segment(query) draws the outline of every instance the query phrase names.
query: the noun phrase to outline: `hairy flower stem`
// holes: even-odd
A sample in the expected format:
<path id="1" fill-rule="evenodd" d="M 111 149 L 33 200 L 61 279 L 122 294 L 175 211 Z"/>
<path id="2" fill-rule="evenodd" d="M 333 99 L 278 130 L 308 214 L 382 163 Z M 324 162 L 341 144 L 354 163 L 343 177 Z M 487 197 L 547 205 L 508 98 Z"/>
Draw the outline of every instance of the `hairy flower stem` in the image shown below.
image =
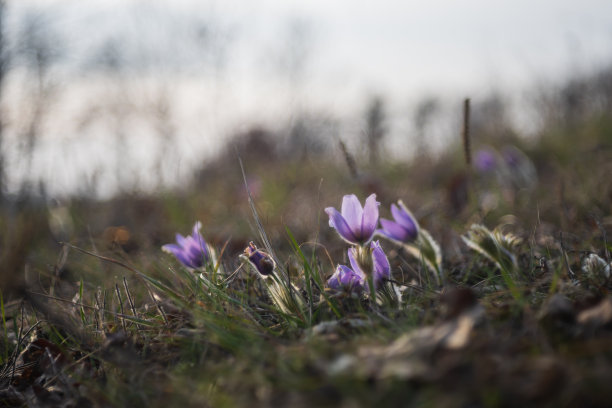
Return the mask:
<path id="1" fill-rule="evenodd" d="M 271 300 L 277 308 L 285 314 L 298 316 L 299 318 L 303 318 L 302 312 L 304 307 L 304 301 L 297 287 L 287 279 L 283 279 L 283 274 L 279 274 L 275 264 L 262 263 L 261 261 L 267 259 L 268 255 L 260 251 L 263 256 L 262 258 L 252 256 L 250 260 L 246 255 L 241 255 L 241 259 L 246 263 L 250 265 L 255 275 L 261 279 Z M 253 251 L 257 251 L 253 245 Z M 270 269 L 266 269 L 269 265 Z"/>

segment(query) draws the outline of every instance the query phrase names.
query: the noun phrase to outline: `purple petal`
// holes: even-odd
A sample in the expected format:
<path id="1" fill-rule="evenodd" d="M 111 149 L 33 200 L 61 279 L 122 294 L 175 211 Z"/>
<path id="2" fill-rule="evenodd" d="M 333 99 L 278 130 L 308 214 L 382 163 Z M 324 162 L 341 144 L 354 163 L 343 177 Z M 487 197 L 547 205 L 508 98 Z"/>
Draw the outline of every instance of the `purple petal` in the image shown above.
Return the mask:
<path id="1" fill-rule="evenodd" d="M 190 236 L 186 238 L 184 251 L 189 257 L 195 265 L 199 266 L 203 265 L 207 257 L 207 252 L 193 239 L 194 238 Z"/>
<path id="2" fill-rule="evenodd" d="M 384 279 L 390 279 L 391 276 L 390 271 L 390 265 L 388 260 L 385 254 L 380 245 L 379 241 L 374 241 L 376 242 L 372 242 L 371 246 L 373 250 L 372 254 L 374 263 L 374 275 L 375 281 L 381 282 Z"/>
<path id="3" fill-rule="evenodd" d="M 383 229 L 378 229 L 375 231 L 375 235 L 382 236 L 391 240 L 396 240 L 395 237 L 394 237 L 389 234 Z"/>
<path id="4" fill-rule="evenodd" d="M 350 290 L 354 290 L 358 292 L 363 291 L 365 283 L 362 278 L 349 268 L 343 265 L 339 265 L 334 273 L 327 283 L 328 287 L 329 287 L 335 290 L 339 290 L 343 288 Z"/>
<path id="5" fill-rule="evenodd" d="M 355 248 L 349 248 L 348 251 L 348 255 L 349 261 L 354 272 L 363 279 L 365 279 L 366 275 L 356 260 L 355 255 L 354 257 L 355 250 L 356 252 Z"/>
<path id="6" fill-rule="evenodd" d="M 331 276 L 327 282 L 327 286 L 335 290 L 339 290 L 341 286 L 340 276 L 338 268 L 335 273 Z"/>
<path id="7" fill-rule="evenodd" d="M 324 210 L 330 218 L 330 226 L 336 229 L 340 236 L 344 239 L 350 243 L 358 243 L 358 241 L 344 218 L 334 207 L 329 207 Z"/>
<path id="8" fill-rule="evenodd" d="M 363 209 L 356 195 L 353 194 L 349 195 L 344 195 L 342 202 L 341 213 L 349 227 L 357 238 L 361 234 L 361 230 L 363 213 Z"/>
<path id="9" fill-rule="evenodd" d="M 169 244 L 162 246 L 162 249 L 170 252 L 183 264 L 188 267 L 194 268 L 196 267 L 188 255 L 185 250 L 177 245 L 172 244 Z"/>
<path id="10" fill-rule="evenodd" d="M 184 248 L 187 245 L 186 238 L 181 235 L 182 234 L 177 233 L 176 236 L 176 241 L 178 244 L 180 246 Z"/>
<path id="11" fill-rule="evenodd" d="M 360 238 L 362 242 L 367 242 L 371 240 L 378 223 L 379 217 L 379 211 L 378 207 L 380 203 L 376 201 L 376 194 L 371 194 L 366 200 L 364 206 L 361 227 L 361 231 Z"/>
<path id="12" fill-rule="evenodd" d="M 398 201 L 399 207 L 394 204 L 391 205 L 391 210 L 393 217 L 399 224 L 403 226 L 407 229 L 412 229 L 416 231 L 417 229 L 417 224 L 416 220 L 410 211 L 406 207 L 401 200 Z"/>
<path id="13" fill-rule="evenodd" d="M 166 244 L 162 246 L 162 250 L 166 252 L 169 252 L 173 254 L 176 254 L 177 251 L 181 251 L 183 250 L 182 247 L 179 246 L 175 244 Z"/>
<path id="14" fill-rule="evenodd" d="M 406 241 L 409 236 L 409 232 L 404 227 L 397 223 L 383 218 L 381 218 L 380 221 L 385 236 L 393 240 L 402 242 Z"/>
<path id="15" fill-rule="evenodd" d="M 200 231 L 202 227 L 202 225 L 200 221 L 197 221 L 194 225 L 192 232 L 192 236 L 197 242 L 198 238 L 199 238 L 203 240 L 202 235 L 201 237 Z"/>

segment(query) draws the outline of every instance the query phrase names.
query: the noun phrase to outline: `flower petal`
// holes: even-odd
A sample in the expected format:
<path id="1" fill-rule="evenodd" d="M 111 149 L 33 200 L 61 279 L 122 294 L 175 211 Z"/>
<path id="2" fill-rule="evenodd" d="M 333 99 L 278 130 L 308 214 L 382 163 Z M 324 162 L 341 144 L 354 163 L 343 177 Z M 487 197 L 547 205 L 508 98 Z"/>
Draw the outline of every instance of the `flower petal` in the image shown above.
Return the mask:
<path id="1" fill-rule="evenodd" d="M 415 233 L 418 233 L 418 223 L 416 219 L 409 209 L 405 206 L 402 200 L 398 200 L 399 207 L 394 204 L 391 205 L 391 211 L 393 216 L 396 221 L 409 230 L 414 229 Z"/>
<path id="2" fill-rule="evenodd" d="M 371 246 L 373 249 L 372 255 L 374 263 L 374 278 L 375 282 L 379 283 L 384 280 L 388 280 L 391 276 L 390 269 L 390 265 L 388 260 L 381 246 L 379 240 L 371 243 Z"/>
<path id="3" fill-rule="evenodd" d="M 344 265 L 338 265 L 338 266 L 334 274 L 330 278 L 327 283 L 328 287 L 335 290 L 339 290 L 345 288 L 351 291 L 359 292 L 363 290 L 365 284 L 364 280 L 351 269 Z"/>
<path id="4" fill-rule="evenodd" d="M 356 195 L 352 194 L 350 195 L 344 195 L 342 202 L 341 213 L 347 223 L 349 227 L 357 238 L 361 233 L 362 219 L 363 213 L 363 209 Z"/>
<path id="5" fill-rule="evenodd" d="M 187 244 L 185 236 L 184 238 L 180 233 L 177 233 L 175 239 L 176 237 L 176 243 L 177 241 L 178 245 L 184 248 Z"/>
<path id="6" fill-rule="evenodd" d="M 360 236 L 358 236 L 363 243 L 368 242 L 371 240 L 375 230 L 378 224 L 379 216 L 379 211 L 378 207 L 380 203 L 376 201 L 376 194 L 372 194 L 366 199 L 365 203 L 362 216 Z"/>
<path id="7" fill-rule="evenodd" d="M 336 229 L 340 236 L 348 242 L 354 244 L 359 243 L 353 232 L 342 215 L 333 207 L 329 207 L 324 210 L 330 218 L 330 226 Z"/>
<path id="8" fill-rule="evenodd" d="M 175 244 L 166 244 L 161 247 L 163 251 L 175 255 L 177 251 L 183 251 L 182 247 L 179 246 Z"/>
<path id="9" fill-rule="evenodd" d="M 366 279 L 366 275 L 358 263 L 354 255 L 356 250 L 355 248 L 349 248 L 348 251 L 348 255 L 349 261 L 354 272 L 363 279 L 365 280 Z"/>
<path id="10" fill-rule="evenodd" d="M 391 239 L 396 241 L 403 242 L 407 241 L 409 237 L 409 231 L 399 224 L 393 221 L 382 218 L 381 217 L 380 221 L 384 235 Z"/>
<path id="11" fill-rule="evenodd" d="M 188 267 L 197 268 L 197 266 L 192 262 L 191 258 L 185 250 L 181 247 L 177 245 L 173 244 L 169 244 L 162 246 L 163 250 L 171 253 L 183 264 Z"/>
<path id="12" fill-rule="evenodd" d="M 200 231 L 202 227 L 202 225 L 200 221 L 197 221 L 194 225 L 194 226 L 192 230 L 192 236 L 193 236 L 195 240 L 197 237 L 201 237 Z"/>

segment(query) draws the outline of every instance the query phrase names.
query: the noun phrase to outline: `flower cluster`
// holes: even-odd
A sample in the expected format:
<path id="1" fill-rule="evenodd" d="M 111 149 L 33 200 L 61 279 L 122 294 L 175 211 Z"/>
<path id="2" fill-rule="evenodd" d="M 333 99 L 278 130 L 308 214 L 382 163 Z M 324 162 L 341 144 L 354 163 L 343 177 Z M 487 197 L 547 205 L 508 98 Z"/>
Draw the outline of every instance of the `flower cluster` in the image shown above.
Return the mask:
<path id="1" fill-rule="evenodd" d="M 340 212 L 331 206 L 325 209 L 329 217 L 329 225 L 336 230 L 342 239 L 355 246 L 348 249 L 348 257 L 351 267 L 339 265 L 334 273 L 327 283 L 329 288 L 338 291 L 342 290 L 359 293 L 372 290 L 367 282 L 372 282 L 375 289 L 391 278 L 390 265 L 379 241 L 372 241 L 375 234 L 379 235 L 397 242 L 406 243 L 416 240 L 419 234 L 419 227 L 417 221 L 401 201 L 391 206 L 391 211 L 394 221 L 385 219 L 379 219 L 379 208 L 380 203 L 375 200 L 377 195 L 373 194 L 366 198 L 363 208 L 356 195 L 344 195 Z M 381 228 L 377 229 L 380 220 Z"/>
<path id="2" fill-rule="evenodd" d="M 348 249 L 348 256 L 351 268 L 344 265 L 338 265 L 336 271 L 328 281 L 328 285 L 331 289 L 339 291 L 343 289 L 349 291 L 359 293 L 369 290 L 367 274 L 362 265 L 356 259 L 358 249 L 352 247 Z M 391 278 L 390 265 L 388 260 L 378 241 L 374 241 L 370 243 L 371 255 L 373 262 L 373 281 L 376 288 L 378 286 Z"/>

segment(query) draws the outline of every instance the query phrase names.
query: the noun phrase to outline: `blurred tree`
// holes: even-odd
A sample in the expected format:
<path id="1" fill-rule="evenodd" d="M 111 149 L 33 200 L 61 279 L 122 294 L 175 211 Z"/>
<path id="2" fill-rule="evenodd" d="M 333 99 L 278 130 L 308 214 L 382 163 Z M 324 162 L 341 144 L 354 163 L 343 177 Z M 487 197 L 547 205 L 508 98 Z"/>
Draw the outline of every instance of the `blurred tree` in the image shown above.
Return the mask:
<path id="1" fill-rule="evenodd" d="M 42 14 L 32 12 L 25 16 L 17 37 L 16 59 L 26 70 L 26 77 L 24 83 L 24 88 L 27 93 L 29 111 L 24 113 L 25 120 L 21 147 L 25 163 L 25 174 L 30 173 L 33 157 L 38 144 L 41 133 L 41 128 L 52 103 L 56 88 L 51 69 L 61 56 L 60 47 L 61 42 L 53 30 L 48 20 L 44 18 Z M 21 191 L 26 194 L 29 187 L 29 182 L 25 179 Z"/>
<path id="2" fill-rule="evenodd" d="M 385 105 L 381 97 L 377 96 L 371 98 L 368 104 L 365 115 L 366 125 L 366 140 L 368 151 L 369 160 L 371 165 L 377 165 L 379 160 L 380 150 L 380 145 L 387 131 L 385 109 Z"/>
<path id="3" fill-rule="evenodd" d="M 94 63 L 101 70 L 104 80 L 108 82 L 108 86 L 104 91 L 105 95 L 101 99 L 103 105 L 100 109 L 108 116 L 104 119 L 108 120 L 113 132 L 115 154 L 114 161 L 115 179 L 119 189 L 125 188 L 125 175 L 131 170 L 130 163 L 130 154 L 127 143 L 126 128 L 129 117 L 133 112 L 129 83 L 126 73 L 125 49 L 119 38 L 108 38 L 96 52 L 93 58 Z"/>
<path id="4" fill-rule="evenodd" d="M 172 107 L 170 90 L 164 84 L 160 84 L 151 105 L 155 129 L 158 139 L 158 152 L 155 165 L 155 169 L 158 179 L 158 187 L 162 187 L 165 183 L 165 176 L 168 169 L 166 164 L 175 163 L 179 161 L 178 153 L 176 149 L 176 126 L 174 122 L 174 111 Z"/>
<path id="5" fill-rule="evenodd" d="M 425 97 L 417 106 L 414 115 L 414 122 L 416 130 L 416 137 L 417 155 L 420 156 L 427 155 L 429 148 L 427 140 L 429 136 L 428 129 L 433 118 L 439 113 L 440 103 L 438 99 L 434 97 Z"/>

